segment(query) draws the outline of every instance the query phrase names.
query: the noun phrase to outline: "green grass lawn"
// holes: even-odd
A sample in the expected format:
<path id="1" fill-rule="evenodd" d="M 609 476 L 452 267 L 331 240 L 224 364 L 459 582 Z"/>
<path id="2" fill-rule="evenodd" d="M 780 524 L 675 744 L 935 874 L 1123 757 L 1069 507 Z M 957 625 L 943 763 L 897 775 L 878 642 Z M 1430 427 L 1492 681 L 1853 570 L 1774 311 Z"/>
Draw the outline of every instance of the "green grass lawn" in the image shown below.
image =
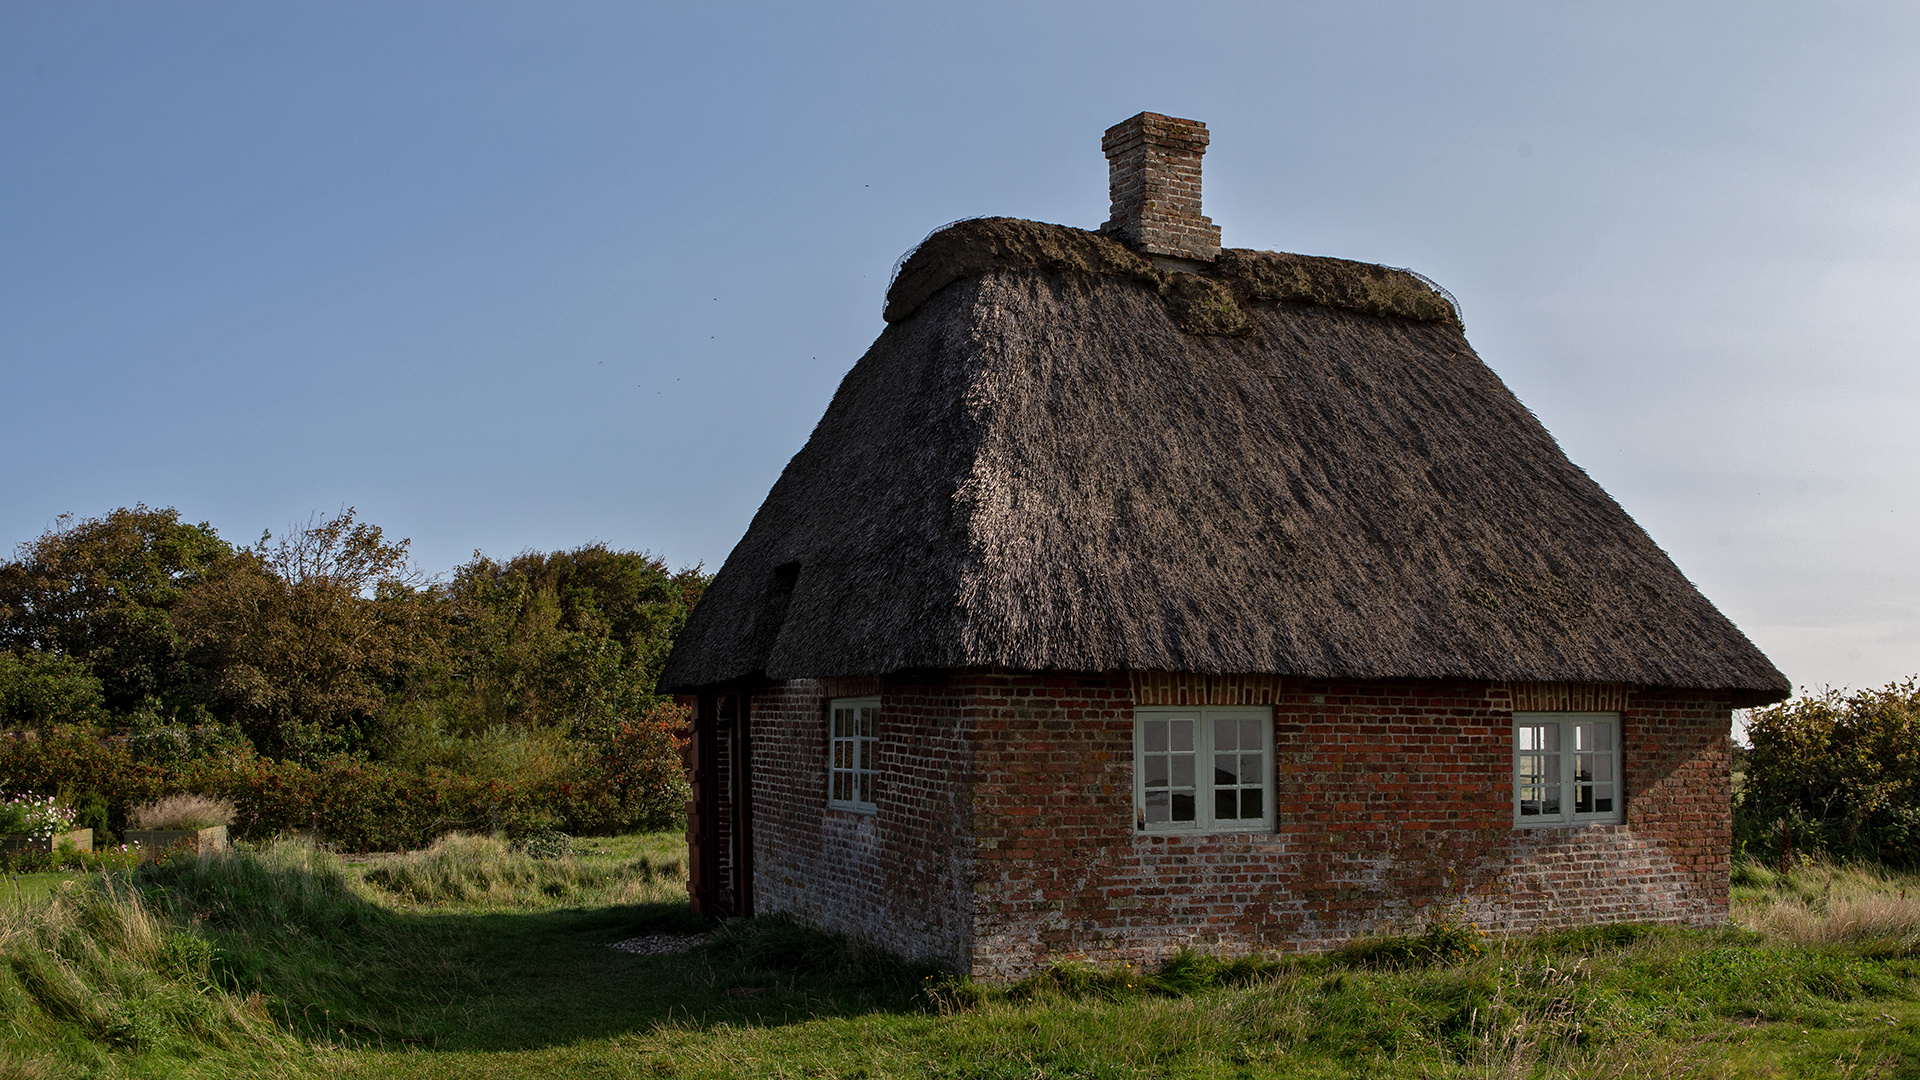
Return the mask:
<path id="1" fill-rule="evenodd" d="M 424 853 L 344 863 L 304 846 L 175 863 L 118 879 L 96 875 L 64 891 L 34 880 L 40 898 L 0 910 L 1 1077 L 121 1076 L 554 1077 L 1424 1077 L 1920 1077 L 1920 879 L 1810 865 L 1785 878 L 1748 866 L 1738 875 L 1736 926 L 1696 932 L 1631 926 L 1484 943 L 1460 928 L 1311 959 L 1224 963 L 1193 955 L 1157 974 L 1061 968 L 1014 988 L 978 988 L 773 918 L 734 923 L 693 951 L 656 957 L 613 951 L 608 944 L 645 933 L 704 931 L 684 902 L 681 838 L 667 835 L 590 841 L 570 859 L 533 859 L 486 839 L 452 839 Z"/>
<path id="2" fill-rule="evenodd" d="M 47 901 L 62 883 L 74 879 L 76 874 L 49 873 L 8 874 L 5 881 L 0 883 L 0 904 L 13 905 L 30 904 Z"/>

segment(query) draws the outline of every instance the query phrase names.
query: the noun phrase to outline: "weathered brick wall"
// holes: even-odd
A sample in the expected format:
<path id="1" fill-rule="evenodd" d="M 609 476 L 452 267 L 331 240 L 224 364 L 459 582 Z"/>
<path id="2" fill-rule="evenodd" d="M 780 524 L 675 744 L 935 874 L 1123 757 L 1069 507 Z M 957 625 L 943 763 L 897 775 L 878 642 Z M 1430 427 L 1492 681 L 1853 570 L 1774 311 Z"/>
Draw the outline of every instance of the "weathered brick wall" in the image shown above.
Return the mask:
<path id="1" fill-rule="evenodd" d="M 1510 801 L 1512 699 L 1505 687 L 1477 682 L 1349 683 L 1287 680 L 1276 700 L 1276 830 L 1188 837 L 1136 833 L 1131 827 L 1132 695 L 1127 678 L 952 675 L 956 699 L 974 711 L 975 928 L 972 972 L 985 978 L 1009 977 L 1058 958 L 1151 963 L 1181 945 L 1226 952 L 1327 947 L 1358 935 L 1418 930 L 1435 909 L 1458 904 L 1485 928 L 1518 929 L 1618 920 L 1711 921 L 1725 917 L 1730 830 L 1725 747 L 1730 705 L 1701 695 L 1642 693 L 1629 698 L 1623 716 L 1626 825 L 1515 830 Z"/>
<path id="2" fill-rule="evenodd" d="M 1205 123 L 1143 112 L 1107 130 L 1101 143 L 1110 165 L 1111 218 L 1101 229 L 1146 253 L 1209 261 L 1218 257 L 1221 249 L 1220 229 L 1201 213 L 1201 159 L 1210 140 Z"/>
<path id="3" fill-rule="evenodd" d="M 853 934 L 903 956 L 964 969 L 971 947 L 971 849 L 962 841 L 969 828 L 968 746 L 963 713 L 943 692 L 942 684 L 903 680 L 839 685 L 798 679 L 755 695 L 753 704 L 755 888 L 759 913 L 787 912 L 817 927 Z M 827 808 L 827 697 L 863 695 L 877 690 L 883 695 L 875 797 L 877 815 Z"/>
<path id="4" fill-rule="evenodd" d="M 1629 697 L 1624 714 L 1623 772 L 1627 781 L 1626 825 L 1583 829 L 1520 830 L 1508 855 L 1504 879 L 1487 890 L 1480 917 L 1497 926 L 1561 926 L 1617 920 L 1723 922 L 1728 912 L 1732 828 L 1728 741 L 1731 700 L 1694 693 L 1642 690 Z"/>
<path id="5" fill-rule="evenodd" d="M 1709 922 L 1725 918 L 1730 837 L 1726 743 L 1730 705 L 1707 695 L 1649 691 L 1598 698 L 1469 682 L 1366 683 L 1108 675 L 1039 676 L 993 672 L 950 673 L 834 687 L 802 680 L 754 697 L 756 888 L 760 906 L 987 978 L 1015 977 L 1053 959 L 1153 963 L 1183 945 L 1227 953 L 1327 947 L 1360 935 L 1418 931 L 1437 910 L 1458 907 L 1487 930 L 1517 930 L 1617 920 Z M 1156 700 L 1206 695 L 1275 705 L 1277 825 L 1272 832 L 1184 836 L 1135 833 L 1132 812 L 1132 719 L 1137 687 Z M 1527 708 L 1622 708 L 1625 825 L 1515 830 L 1511 814 L 1511 716 L 1517 694 Z M 880 814 L 862 815 L 825 808 L 825 697 L 876 690 L 882 693 Z"/>

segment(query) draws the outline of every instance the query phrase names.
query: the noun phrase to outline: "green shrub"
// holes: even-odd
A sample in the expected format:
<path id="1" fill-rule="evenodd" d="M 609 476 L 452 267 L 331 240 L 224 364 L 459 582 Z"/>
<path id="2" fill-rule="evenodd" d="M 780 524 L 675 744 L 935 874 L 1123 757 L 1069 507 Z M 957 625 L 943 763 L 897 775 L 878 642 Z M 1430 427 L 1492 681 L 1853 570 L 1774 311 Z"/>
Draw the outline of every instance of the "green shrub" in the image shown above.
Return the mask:
<path id="1" fill-rule="evenodd" d="M 688 709 L 661 701 L 638 720 L 620 724 L 609 737 L 590 747 L 575 778 L 560 782 L 554 794 L 555 809 L 571 831 L 584 835 L 612 835 L 668 828 L 682 819 L 690 792 L 683 763 L 684 729 L 689 717 Z"/>
<path id="2" fill-rule="evenodd" d="M 103 719 L 101 680 L 93 676 L 86 664 L 69 656 L 36 649 L 20 651 L 0 650 L 0 728 L 26 728 L 43 731 L 62 724 L 87 724 Z"/>
<path id="3" fill-rule="evenodd" d="M 1757 710 L 1748 718 L 1747 731 L 1751 743 L 1744 786 L 1735 810 L 1736 841 L 1746 855 L 1780 861 L 1789 843 L 1796 851 L 1845 858 L 1865 858 L 1903 866 L 1920 865 L 1920 683 L 1910 679 L 1878 689 L 1848 693 L 1833 690 Z"/>
<path id="4" fill-rule="evenodd" d="M 131 809 L 182 791 L 232 803 L 235 836 L 262 841 L 285 832 L 313 833 L 343 851 L 389 851 L 421 848 L 450 831 L 502 833 L 519 839 L 563 824 L 576 835 L 610 835 L 672 824 L 684 806 L 686 790 L 676 730 L 684 711 L 662 705 L 641 722 L 631 724 L 570 774 L 537 774 L 524 778 L 470 775 L 453 768 L 431 765 L 410 767 L 339 756 L 307 763 L 266 758 L 246 749 L 164 764 L 136 758 L 125 743 L 105 741 L 80 729 L 61 729 L 37 739 L 0 739 L 0 782 L 17 791 L 46 794 L 84 790 L 104 803 L 107 817 L 124 829 Z"/>

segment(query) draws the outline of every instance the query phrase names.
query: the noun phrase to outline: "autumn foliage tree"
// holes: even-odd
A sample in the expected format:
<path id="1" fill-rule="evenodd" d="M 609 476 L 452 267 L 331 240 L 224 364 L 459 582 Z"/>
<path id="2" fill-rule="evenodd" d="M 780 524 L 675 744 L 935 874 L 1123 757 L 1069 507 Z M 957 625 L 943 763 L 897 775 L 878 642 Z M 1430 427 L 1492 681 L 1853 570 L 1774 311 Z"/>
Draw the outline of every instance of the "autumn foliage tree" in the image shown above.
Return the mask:
<path id="1" fill-rule="evenodd" d="M 377 732 L 394 696 L 407 692 L 410 674 L 437 666 L 442 649 L 444 606 L 408 562 L 406 541 L 388 542 L 378 527 L 358 521 L 352 508 L 276 539 L 266 533 L 253 548 L 240 552 L 181 599 L 173 619 L 197 677 L 198 699 L 214 712 L 235 722 L 263 753 L 307 759 L 363 748 Z"/>
<path id="2" fill-rule="evenodd" d="M 64 519 L 0 567 L 0 726 L 47 730 L 79 726 L 118 733 L 115 754 L 216 787 L 220 767 L 192 762 L 226 754 L 231 770 L 298 768 L 363 779 L 383 792 L 492 794 L 487 819 L 539 820 L 598 830 L 661 823 L 685 798 L 676 741 L 681 715 L 654 692 L 667 652 L 709 579 L 699 567 L 675 570 L 650 555 L 599 544 L 497 560 L 479 554 L 444 579 L 429 578 L 411 565 L 407 546 L 346 509 L 240 549 L 168 510 L 140 506 L 85 520 Z M 34 784 L 89 785 L 87 770 L 33 767 Z M 455 812 L 444 808 L 420 818 L 417 828 Z"/>

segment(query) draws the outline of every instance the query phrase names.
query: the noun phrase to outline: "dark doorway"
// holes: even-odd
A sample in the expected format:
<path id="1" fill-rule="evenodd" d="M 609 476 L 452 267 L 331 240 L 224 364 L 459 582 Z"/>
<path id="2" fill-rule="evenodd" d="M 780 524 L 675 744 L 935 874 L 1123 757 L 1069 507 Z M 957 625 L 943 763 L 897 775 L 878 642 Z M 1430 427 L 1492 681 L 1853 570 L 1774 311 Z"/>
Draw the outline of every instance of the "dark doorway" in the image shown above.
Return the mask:
<path id="1" fill-rule="evenodd" d="M 691 751 L 692 804 L 689 823 L 690 891 L 694 913 L 722 917 L 750 916 L 753 912 L 752 879 L 750 694 L 742 688 L 703 692 L 696 700 Z"/>

